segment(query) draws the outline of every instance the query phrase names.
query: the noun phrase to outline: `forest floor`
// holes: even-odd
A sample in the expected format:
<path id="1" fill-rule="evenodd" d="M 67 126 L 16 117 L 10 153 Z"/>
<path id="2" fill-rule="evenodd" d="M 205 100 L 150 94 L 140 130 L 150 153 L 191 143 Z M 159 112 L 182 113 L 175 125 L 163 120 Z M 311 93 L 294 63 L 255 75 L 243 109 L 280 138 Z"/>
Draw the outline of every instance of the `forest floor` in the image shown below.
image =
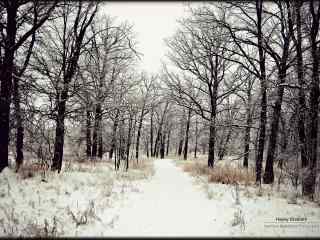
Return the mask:
<path id="1" fill-rule="evenodd" d="M 240 204 L 236 204 L 232 185 L 212 183 L 205 184 L 197 178 L 185 172 L 171 159 L 153 160 L 154 175 L 141 176 L 141 170 L 134 169 L 128 173 L 122 172 L 115 174 L 111 166 L 102 163 L 94 167 L 88 166 L 49 176 L 47 182 L 42 182 L 36 177 L 26 179 L 21 181 L 12 170 L 6 168 L 0 176 L 0 236 L 33 236 L 37 235 L 48 236 L 138 236 L 214 236 L 320 236 L 320 207 L 314 203 L 300 200 L 295 204 L 288 204 L 287 200 L 283 198 L 266 194 L 260 195 L 255 194 L 253 188 L 247 192 L 240 190 Z M 301 220 L 296 223 L 292 220 Z"/>

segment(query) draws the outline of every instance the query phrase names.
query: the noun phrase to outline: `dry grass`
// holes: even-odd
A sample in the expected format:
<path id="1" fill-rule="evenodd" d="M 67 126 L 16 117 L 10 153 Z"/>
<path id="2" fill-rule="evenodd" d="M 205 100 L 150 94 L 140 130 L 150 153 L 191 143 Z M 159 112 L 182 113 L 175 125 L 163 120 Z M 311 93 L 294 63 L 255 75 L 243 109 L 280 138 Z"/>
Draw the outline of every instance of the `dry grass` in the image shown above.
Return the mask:
<path id="1" fill-rule="evenodd" d="M 153 160 L 149 160 L 143 159 L 145 160 L 135 161 L 131 161 L 129 164 L 129 172 L 131 172 L 132 181 L 133 180 L 137 180 L 147 178 L 153 175 L 154 175 L 155 172 L 153 164 Z"/>
<path id="2" fill-rule="evenodd" d="M 49 165 L 40 163 L 30 163 L 32 164 L 24 163 L 20 168 L 18 172 L 21 178 L 24 179 L 31 178 L 37 175 L 41 175 L 44 179 L 45 178 L 45 174 L 48 170 L 49 169 Z"/>
<path id="3" fill-rule="evenodd" d="M 233 167 L 229 166 L 216 166 L 213 170 L 209 170 L 208 179 L 209 182 L 213 182 L 225 184 L 232 184 L 237 183 L 249 185 L 249 184 L 253 184 L 255 181 L 255 174 L 253 170 L 252 169 L 238 168 Z"/>
<path id="4" fill-rule="evenodd" d="M 237 183 L 249 185 L 254 184 L 255 180 L 255 174 L 253 169 L 248 169 L 225 165 L 223 166 L 216 165 L 213 169 L 209 169 L 206 162 L 200 161 L 187 161 L 182 165 L 184 171 L 189 173 L 194 176 L 208 176 L 208 182 L 212 182 L 226 184 L 232 184 Z"/>

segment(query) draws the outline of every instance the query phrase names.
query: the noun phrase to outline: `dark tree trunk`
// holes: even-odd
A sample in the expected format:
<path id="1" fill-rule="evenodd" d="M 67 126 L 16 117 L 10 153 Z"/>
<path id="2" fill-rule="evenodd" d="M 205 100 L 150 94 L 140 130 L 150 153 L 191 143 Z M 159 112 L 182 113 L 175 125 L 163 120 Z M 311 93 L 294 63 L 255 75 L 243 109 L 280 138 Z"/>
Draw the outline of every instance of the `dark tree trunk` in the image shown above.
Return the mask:
<path id="1" fill-rule="evenodd" d="M 275 152 L 277 140 L 278 131 L 279 127 L 279 121 L 281 113 L 282 100 L 283 98 L 284 88 L 282 84 L 285 82 L 286 73 L 285 69 L 284 72 L 280 73 L 279 75 L 280 82 L 278 88 L 278 92 L 276 101 L 274 106 L 273 117 L 272 121 L 271 126 L 267 156 L 265 170 L 263 178 L 263 182 L 266 184 L 270 184 L 274 182 L 274 178 L 273 165 L 275 156 Z"/>
<path id="2" fill-rule="evenodd" d="M 153 109 L 151 110 L 150 121 L 150 149 L 151 157 L 154 157 L 153 148 Z"/>
<path id="3" fill-rule="evenodd" d="M 64 136 L 65 128 L 64 123 L 65 117 L 66 103 L 68 95 L 68 91 L 66 86 L 62 91 L 61 96 L 61 100 L 59 100 L 59 95 L 57 98 L 58 106 L 57 104 L 58 109 L 58 113 L 56 117 L 56 129 L 55 136 L 54 153 L 54 157 L 53 155 L 51 170 L 53 171 L 58 170 L 59 174 L 60 173 L 62 165 L 63 156 L 64 140 Z"/>
<path id="4" fill-rule="evenodd" d="M 149 153 L 149 142 L 147 138 L 146 147 L 146 151 L 148 159 L 150 154 Z"/>
<path id="5" fill-rule="evenodd" d="M 130 116 L 128 128 L 127 144 L 126 149 L 126 171 L 128 170 L 129 166 L 129 158 L 130 154 L 131 140 L 133 120 L 133 118 L 134 117 Z"/>
<path id="6" fill-rule="evenodd" d="M 288 143 L 288 137 L 287 137 L 288 135 L 286 127 L 286 120 L 280 115 L 281 119 L 280 117 L 280 122 L 282 127 L 281 128 L 282 137 L 281 146 L 281 152 L 285 153 L 287 149 Z"/>
<path id="7" fill-rule="evenodd" d="M 168 156 L 169 152 L 170 139 L 171 129 L 169 128 L 167 136 L 166 152 L 166 156 Z"/>
<path id="8" fill-rule="evenodd" d="M 97 154 L 100 159 L 102 159 L 103 153 L 103 144 L 102 127 L 102 110 L 100 102 L 97 106 L 97 112 L 98 128 L 98 133 L 97 131 L 98 139 L 98 143 Z"/>
<path id="9" fill-rule="evenodd" d="M 183 117 L 180 121 L 180 134 L 179 132 L 180 137 L 178 147 L 178 152 L 177 150 L 178 156 L 181 156 L 182 152 L 184 139 L 183 132 L 183 121 L 184 115 Z"/>
<path id="10" fill-rule="evenodd" d="M 153 155 L 157 157 L 158 157 L 159 151 L 159 145 L 160 137 L 162 133 L 162 129 L 159 124 L 159 130 L 158 128 L 157 134 L 154 145 L 154 153 Z"/>
<path id="11" fill-rule="evenodd" d="M 154 147 L 154 151 L 155 151 L 154 155 L 157 159 L 159 156 L 160 142 L 161 141 L 157 141 L 155 146 Z"/>
<path id="12" fill-rule="evenodd" d="M 111 146 L 109 153 L 109 159 L 112 159 L 114 150 L 115 150 L 116 144 L 116 136 L 118 125 L 119 110 L 117 110 L 117 111 L 114 122 L 113 127 L 112 135 Z"/>
<path id="13" fill-rule="evenodd" d="M 164 110 L 162 114 L 161 121 L 160 121 L 158 130 L 154 146 L 154 156 L 155 154 L 157 158 L 158 157 L 160 144 L 159 145 L 160 137 L 161 133 L 162 135 L 162 130 L 163 126 L 166 113 L 168 107 L 168 103 L 167 101 L 164 109 Z"/>
<path id="14" fill-rule="evenodd" d="M 298 130 L 300 143 L 300 147 L 302 167 L 306 167 L 308 165 L 307 148 L 306 136 L 305 123 L 305 116 L 306 106 L 304 88 L 305 84 L 304 77 L 303 62 L 302 49 L 302 45 L 301 22 L 301 18 L 300 11 L 302 2 L 294 2 L 295 7 L 296 21 L 297 40 L 292 32 L 293 39 L 295 43 L 297 55 L 297 65 L 296 69 L 298 77 L 298 82 L 300 86 L 299 91 L 299 105 L 298 118 L 299 116 L 298 123 Z"/>
<path id="15" fill-rule="evenodd" d="M 208 158 L 208 166 L 209 168 L 213 168 L 214 167 L 215 155 L 215 148 L 216 128 L 215 123 L 216 125 L 216 106 L 218 86 L 218 82 L 216 80 L 214 83 L 213 90 L 210 97 L 211 111 L 209 131 Z M 216 55 L 216 67 L 217 65 L 218 58 Z M 216 74 L 216 79 L 217 77 L 217 72 Z"/>
<path id="16" fill-rule="evenodd" d="M 246 117 L 247 117 L 246 122 L 245 132 L 244 147 L 244 155 L 243 166 L 246 168 L 248 168 L 248 162 L 250 150 L 250 137 L 252 121 L 251 110 L 250 108 L 252 99 L 251 98 L 251 91 L 250 86 L 247 91 L 247 100 Z"/>
<path id="17" fill-rule="evenodd" d="M 188 111 L 188 115 L 186 128 L 185 137 L 184 152 L 184 160 L 187 160 L 188 148 L 189 132 L 190 126 L 191 110 L 190 108 Z"/>
<path id="18" fill-rule="evenodd" d="M 312 83 L 310 97 L 310 116 L 311 122 L 310 135 L 311 145 L 310 164 L 311 168 L 314 168 L 316 164 L 317 158 L 317 148 L 318 118 L 319 96 L 319 56 L 316 43 L 316 38 L 315 36 L 313 41 L 312 48 Z"/>
<path id="19" fill-rule="evenodd" d="M 103 156 L 103 142 L 102 129 L 101 124 L 99 128 L 98 141 L 98 156 L 101 160 Z"/>
<path id="20" fill-rule="evenodd" d="M 183 144 L 184 140 L 183 136 L 181 136 L 178 147 L 178 156 L 181 156 L 182 152 Z"/>
<path id="21" fill-rule="evenodd" d="M 16 171 L 18 171 L 20 167 L 23 163 L 23 157 L 24 159 L 23 152 L 23 147 L 24 131 L 22 115 L 20 103 L 21 101 L 19 86 L 19 80 L 18 78 L 14 78 L 14 92 L 13 90 L 14 97 L 13 95 L 15 109 L 16 127 Z"/>
<path id="22" fill-rule="evenodd" d="M 309 137 L 310 141 L 310 156 L 309 169 L 308 176 L 305 178 L 309 180 L 303 182 L 302 190 L 304 195 L 310 195 L 314 194 L 315 188 L 316 167 L 317 163 L 317 153 L 318 123 L 319 101 L 320 90 L 319 89 L 319 53 L 320 49 L 318 47 L 317 38 L 319 27 L 320 5 L 315 4 L 315 1 L 310 1 L 309 6 L 312 18 L 312 23 L 310 37 L 311 46 L 312 66 L 311 90 L 310 95 L 310 122 L 311 120 Z"/>
<path id="23" fill-rule="evenodd" d="M 225 140 L 223 140 L 221 146 L 220 150 L 218 154 L 219 160 L 222 160 L 225 155 L 226 151 L 227 151 L 227 147 L 231 138 L 232 133 L 232 129 L 233 128 L 229 127 L 227 135 Z"/>
<path id="24" fill-rule="evenodd" d="M 215 115 L 211 114 L 211 117 L 209 131 L 209 142 L 208 149 L 209 147 L 208 154 L 208 166 L 209 168 L 213 168 L 214 164 L 214 157 L 215 139 L 216 132 L 215 123 Z"/>
<path id="25" fill-rule="evenodd" d="M 96 107 L 95 115 L 95 119 L 93 133 L 93 137 L 92 152 L 92 156 L 94 159 L 97 155 L 98 147 L 98 142 L 100 127 L 100 122 L 101 108 L 100 104 L 97 104 Z"/>
<path id="26" fill-rule="evenodd" d="M 1 83 L 0 96 L 0 172 L 6 167 L 8 166 L 8 156 L 9 134 L 9 123 L 10 107 L 11 99 L 12 83 L 12 79 L 14 60 L 14 47 L 16 38 L 17 28 L 17 23 L 16 19 L 17 15 L 17 7 L 14 1 L 10 5 L 8 3 L 6 20 L 7 20 L 6 36 L 5 47 L 5 51 L 2 66 L 0 70 L 0 79 Z"/>
<path id="27" fill-rule="evenodd" d="M 124 130 L 124 120 L 123 118 L 120 122 L 119 131 L 119 137 L 118 154 L 116 166 L 117 170 L 119 170 L 121 162 L 121 161 L 125 160 L 125 147 Z"/>
<path id="28" fill-rule="evenodd" d="M 51 171 L 58 170 L 58 173 L 60 173 L 62 165 L 63 154 L 64 140 L 64 129 L 65 131 L 64 123 L 66 107 L 66 103 L 68 98 L 69 85 L 72 79 L 76 72 L 79 58 L 81 52 L 82 42 L 84 38 L 86 30 L 89 25 L 92 21 L 95 14 L 97 10 L 97 8 L 92 12 L 91 16 L 86 16 L 81 24 L 81 26 L 79 29 L 75 28 L 79 25 L 79 21 L 81 13 L 81 9 L 82 5 L 79 4 L 76 18 L 74 24 L 75 35 L 73 41 L 74 41 L 74 45 L 71 50 L 70 56 L 66 58 L 64 54 L 62 66 L 63 74 L 63 88 L 61 92 L 58 88 L 58 95 L 56 100 L 57 104 L 57 110 L 58 112 L 57 117 L 56 134 L 55 138 L 54 155 L 52 161 Z M 63 52 L 68 51 L 68 49 L 64 47 Z M 63 41 L 67 41 L 64 38 Z M 66 22 L 63 23 L 66 24 Z"/>
<path id="29" fill-rule="evenodd" d="M 283 38 L 283 42 L 284 42 L 283 46 L 282 55 L 280 61 L 278 65 L 278 77 L 279 81 L 278 84 L 277 97 L 274 106 L 273 116 L 271 126 L 271 130 L 269 138 L 269 142 L 266 162 L 265 171 L 263 178 L 263 182 L 266 184 L 270 184 L 274 182 L 274 177 L 273 166 L 275 155 L 279 125 L 279 121 L 281 114 L 281 110 L 282 102 L 284 91 L 284 85 L 287 73 L 287 61 L 289 53 L 290 39 L 291 39 L 290 32 L 285 35 L 283 28 L 281 31 Z"/>
<path id="30" fill-rule="evenodd" d="M 140 143 L 141 132 L 143 121 L 144 112 L 144 108 L 143 106 L 141 113 L 138 125 L 137 135 L 136 142 L 136 152 L 135 157 L 138 162 L 139 155 L 139 151 Z"/>
<path id="31" fill-rule="evenodd" d="M 196 117 L 195 126 L 195 143 L 194 154 L 194 158 L 197 158 L 198 144 L 198 122 Z"/>
<path id="32" fill-rule="evenodd" d="M 90 158 L 91 156 L 91 144 L 92 146 L 91 141 L 91 115 L 89 110 L 87 110 L 86 113 L 86 152 L 87 158 Z"/>
<path id="33" fill-rule="evenodd" d="M 256 182 L 261 185 L 262 166 L 264 149 L 265 141 L 266 128 L 267 112 L 267 95 L 266 91 L 267 87 L 266 78 L 265 63 L 265 59 L 263 47 L 262 24 L 262 12 L 263 0 L 256 0 L 257 22 L 257 28 L 258 36 L 257 34 L 258 41 L 259 63 L 260 69 L 260 73 L 261 97 L 260 123 L 259 130 L 258 144 L 256 162 Z"/>
<path id="34" fill-rule="evenodd" d="M 161 134 L 160 139 L 161 139 L 160 146 L 160 158 L 163 159 L 164 159 L 165 153 L 165 146 L 166 134 L 161 135 L 163 134 Z"/>

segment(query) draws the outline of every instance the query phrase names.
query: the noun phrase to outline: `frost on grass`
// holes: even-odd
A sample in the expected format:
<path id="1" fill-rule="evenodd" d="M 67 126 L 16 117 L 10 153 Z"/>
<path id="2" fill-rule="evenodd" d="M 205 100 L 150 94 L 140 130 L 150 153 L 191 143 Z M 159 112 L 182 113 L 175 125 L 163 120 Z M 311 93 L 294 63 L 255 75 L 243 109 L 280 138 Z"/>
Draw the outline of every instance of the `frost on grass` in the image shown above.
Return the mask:
<path id="1" fill-rule="evenodd" d="M 12 168 L 5 168 L 0 175 L 0 236 L 26 236 L 39 237 L 62 236 L 75 236 L 81 232 L 81 227 L 94 225 L 99 221 L 101 224 L 101 231 L 110 227 L 109 223 L 114 224 L 115 220 L 114 213 L 110 210 L 116 201 L 119 201 L 119 194 L 124 194 L 132 188 L 138 192 L 135 180 L 147 177 L 141 172 L 148 168 L 151 172 L 146 174 L 150 177 L 152 170 L 152 166 L 146 165 L 143 170 L 138 167 L 126 173 L 122 171 L 117 173 L 113 170 L 113 164 L 109 162 L 105 162 L 97 161 L 93 162 L 84 161 L 80 162 L 74 161 L 66 161 L 60 174 L 46 170 L 45 172 L 41 169 L 37 171 L 36 165 L 25 165 L 17 174 Z M 102 215 L 109 217 L 101 218 Z"/>
<path id="2" fill-rule="evenodd" d="M 275 217 L 305 217 L 310 221 L 319 222 L 320 216 L 320 209 L 317 201 L 313 202 L 301 196 L 301 181 L 295 169 L 289 167 L 282 169 L 282 174 L 280 169 L 275 169 L 275 183 L 256 185 L 255 182 L 254 169 L 244 169 L 236 162 L 218 161 L 213 169 L 208 169 L 206 159 L 198 159 L 193 161 L 176 161 L 177 166 L 193 178 L 196 185 L 201 187 L 205 197 L 212 205 L 215 210 L 210 211 L 214 217 L 214 220 L 218 218 L 226 223 L 229 228 L 221 226 L 220 231 L 223 236 L 315 236 L 319 236 L 320 232 L 319 227 L 308 231 L 308 226 L 303 227 L 289 228 L 266 227 L 264 223 L 275 221 Z M 317 180 L 320 181 L 320 176 Z M 217 224 L 217 219 L 214 224 Z M 220 228 L 216 225 L 215 228 Z"/>

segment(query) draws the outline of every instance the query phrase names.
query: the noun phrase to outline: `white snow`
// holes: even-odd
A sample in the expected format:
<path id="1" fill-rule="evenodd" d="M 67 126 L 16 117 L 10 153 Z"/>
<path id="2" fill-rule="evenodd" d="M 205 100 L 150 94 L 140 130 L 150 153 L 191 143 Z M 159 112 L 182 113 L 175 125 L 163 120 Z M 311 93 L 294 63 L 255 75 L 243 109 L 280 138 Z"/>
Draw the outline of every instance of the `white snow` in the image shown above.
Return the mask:
<path id="1" fill-rule="evenodd" d="M 206 184 L 184 172 L 169 159 L 154 160 L 155 174 L 151 179 L 134 181 L 130 180 L 130 176 L 138 170 L 127 173 L 119 173 L 115 174 L 111 167 L 103 164 L 97 166 L 77 169 L 48 176 L 48 183 L 42 182 L 40 176 L 23 180 L 15 173 L 7 167 L 0 175 L 0 236 L 18 235 L 29 236 L 34 235 L 37 228 L 43 234 L 46 219 L 49 232 L 54 228 L 54 215 L 57 221 L 55 235 L 62 236 L 156 236 L 161 237 L 171 236 L 175 237 L 192 236 L 320 236 L 320 208 L 316 204 L 300 199 L 297 204 L 288 204 L 286 199 L 268 195 L 266 190 L 260 198 L 253 187 L 246 190 L 240 185 L 240 205 L 235 205 L 234 186 L 218 184 Z M 276 218 L 293 218 L 302 217 L 307 219 L 305 223 L 295 224 L 291 222 L 286 224 L 275 223 Z M 87 211 L 87 222 L 77 226 L 72 217 L 68 212 L 68 207 L 78 220 Z M 6 232 L 2 231 L 5 226 Z"/>

